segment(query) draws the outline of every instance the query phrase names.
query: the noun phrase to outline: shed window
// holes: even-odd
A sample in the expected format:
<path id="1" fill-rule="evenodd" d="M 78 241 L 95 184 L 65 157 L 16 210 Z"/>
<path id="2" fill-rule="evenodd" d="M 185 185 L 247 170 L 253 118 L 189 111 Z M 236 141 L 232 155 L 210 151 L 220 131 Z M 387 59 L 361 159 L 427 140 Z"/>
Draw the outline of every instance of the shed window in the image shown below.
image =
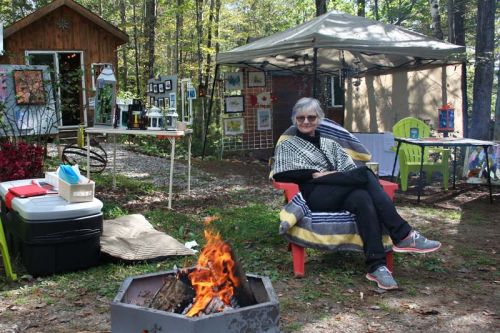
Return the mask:
<path id="1" fill-rule="evenodd" d="M 328 94 L 327 93 L 328 105 L 329 105 L 333 107 L 340 107 L 344 105 L 344 91 L 341 83 L 341 79 L 340 76 L 334 75 L 330 76 L 329 76 L 327 80 Z"/>

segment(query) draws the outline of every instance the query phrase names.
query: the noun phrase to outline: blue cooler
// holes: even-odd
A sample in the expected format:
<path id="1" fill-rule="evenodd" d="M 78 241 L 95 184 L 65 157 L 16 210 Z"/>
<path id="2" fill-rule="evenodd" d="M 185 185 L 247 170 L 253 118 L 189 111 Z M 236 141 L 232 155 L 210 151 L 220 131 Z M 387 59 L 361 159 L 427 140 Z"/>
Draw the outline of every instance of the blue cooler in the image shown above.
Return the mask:
<path id="1" fill-rule="evenodd" d="M 19 180 L 0 183 L 1 215 L 9 249 L 13 255 L 20 255 L 23 263 L 29 273 L 36 276 L 72 271 L 86 268 L 97 265 L 100 257 L 100 238 L 103 222 L 102 209 L 103 205 L 101 201 L 95 198 L 91 201 L 78 203 L 69 203 L 57 194 L 49 194 L 24 198 L 15 197 L 11 202 L 11 209 L 6 208 L 5 197 L 10 187 L 14 187 L 31 184 L 32 180 Z"/>

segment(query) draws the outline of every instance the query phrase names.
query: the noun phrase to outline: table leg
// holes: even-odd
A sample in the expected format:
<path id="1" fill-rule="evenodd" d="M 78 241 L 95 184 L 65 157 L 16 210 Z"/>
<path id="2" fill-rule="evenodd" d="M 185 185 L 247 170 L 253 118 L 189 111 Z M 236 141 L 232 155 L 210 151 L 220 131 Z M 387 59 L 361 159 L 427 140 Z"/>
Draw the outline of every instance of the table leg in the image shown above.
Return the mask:
<path id="1" fill-rule="evenodd" d="M 116 189 L 116 136 L 117 135 L 113 134 L 113 177 L 112 188 L 115 189 Z"/>
<path id="2" fill-rule="evenodd" d="M 187 191 L 189 196 L 190 192 L 191 174 L 191 150 L 192 138 L 192 134 L 188 135 L 188 189 Z"/>
<path id="3" fill-rule="evenodd" d="M 491 205 L 493 203 L 492 190 L 491 180 L 489 163 L 488 150 L 488 146 L 483 146 L 483 149 L 485 153 L 486 161 L 486 166 L 487 178 L 489 190 L 490 201 Z M 481 176 L 480 174 L 479 176 Z"/>
<path id="4" fill-rule="evenodd" d="M 394 174 L 397 160 L 401 144 L 401 141 L 398 141 L 398 143 L 395 157 L 392 170 L 391 177 L 391 181 L 394 182 Z"/>
<path id="5" fill-rule="evenodd" d="M 90 179 L 90 135 L 91 134 L 87 133 L 87 178 Z"/>
<path id="6" fill-rule="evenodd" d="M 453 189 L 457 188 L 455 187 L 456 179 L 456 164 L 457 156 L 456 151 L 457 153 L 457 148 L 455 145 L 454 150 L 454 154 L 453 171 Z"/>
<path id="7" fill-rule="evenodd" d="M 168 209 L 172 209 L 172 197 L 173 177 L 174 160 L 175 154 L 175 138 L 168 138 L 171 145 L 170 165 L 169 184 L 169 188 L 168 205 Z"/>
<path id="8" fill-rule="evenodd" d="M 423 146 L 421 146 L 421 153 L 420 172 L 419 176 L 418 195 L 417 200 L 418 204 L 420 202 L 420 198 L 423 187 L 423 171 L 424 155 L 424 151 L 425 147 Z"/>

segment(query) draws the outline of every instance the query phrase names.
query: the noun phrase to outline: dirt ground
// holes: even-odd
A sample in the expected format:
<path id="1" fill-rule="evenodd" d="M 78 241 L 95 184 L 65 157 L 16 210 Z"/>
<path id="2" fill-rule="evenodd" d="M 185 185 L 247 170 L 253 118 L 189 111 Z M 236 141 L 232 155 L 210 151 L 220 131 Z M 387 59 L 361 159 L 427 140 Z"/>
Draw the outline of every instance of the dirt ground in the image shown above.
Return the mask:
<path id="1" fill-rule="evenodd" d="M 486 186 L 475 186 L 459 182 L 456 188 L 445 192 L 439 188 L 439 184 L 426 187 L 421 203 L 417 205 L 414 187 L 407 193 L 397 192 L 395 202 L 401 214 L 420 230 L 442 241 L 444 247 L 436 253 L 422 256 L 395 255 L 395 276 L 402 287 L 397 291 L 383 292 L 364 278 L 362 259 L 354 254 L 333 253 L 310 253 L 306 265 L 306 277 L 300 280 L 293 277 L 290 258 L 290 273 L 273 284 L 280 301 L 281 330 L 287 332 L 500 332 L 500 278 L 498 270 L 498 259 L 500 232 L 500 188 L 494 188 L 494 203 L 490 205 Z M 34 302 L 18 305 L 9 297 L 0 295 L 0 332 L 110 332 L 109 300 L 84 293 L 68 297 L 62 290 L 55 292 L 60 302 L 53 304 Z M 183 193 L 176 194 L 177 211 L 195 210 L 209 203 L 224 202 L 231 205 L 230 191 L 235 188 L 246 189 L 256 197 L 278 208 L 281 202 L 281 193 L 273 189 L 267 179 L 268 165 L 259 161 L 234 159 L 222 162 L 194 160 L 193 166 L 197 172 L 192 188 L 191 200 Z M 104 194 L 112 199 L 120 202 L 120 192 Z M 323 274 L 330 266 L 339 276 L 333 280 L 330 274 Z M 210 191 L 196 183 L 211 183 Z M 128 209 L 134 210 L 133 202 Z M 88 330 L 89 322 L 94 329 Z M 165 202 L 165 197 L 156 199 Z"/>

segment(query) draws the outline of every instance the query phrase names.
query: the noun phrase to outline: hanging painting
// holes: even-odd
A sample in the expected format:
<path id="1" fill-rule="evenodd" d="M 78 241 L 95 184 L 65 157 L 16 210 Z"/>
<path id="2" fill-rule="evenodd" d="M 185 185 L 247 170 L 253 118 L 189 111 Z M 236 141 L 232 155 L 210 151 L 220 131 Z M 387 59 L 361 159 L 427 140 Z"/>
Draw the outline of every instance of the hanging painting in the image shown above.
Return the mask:
<path id="1" fill-rule="evenodd" d="M 248 87 L 265 87 L 265 73 L 263 72 L 249 72 L 248 75 Z"/>
<path id="2" fill-rule="evenodd" d="M 45 93 L 43 81 L 42 70 L 14 70 L 13 73 L 15 94 L 16 96 L 16 105 L 42 105 L 46 104 Z"/>
<path id="3" fill-rule="evenodd" d="M 224 123 L 224 133 L 226 136 L 230 136 L 239 135 L 244 133 L 244 119 L 240 117 L 238 118 L 227 118 L 223 119 Z"/>
<path id="4" fill-rule="evenodd" d="M 232 72 L 230 73 L 225 73 L 224 76 L 225 86 L 225 90 L 239 90 L 243 89 L 243 73 L 241 72 Z"/>
<path id="5" fill-rule="evenodd" d="M 236 113 L 243 112 L 244 110 L 244 96 L 240 95 L 238 96 L 227 96 L 224 98 L 225 106 L 225 113 Z"/>
<path id="6" fill-rule="evenodd" d="M 260 130 L 269 130 L 272 128 L 271 115 L 270 109 L 258 109 L 257 112 L 257 129 Z"/>

